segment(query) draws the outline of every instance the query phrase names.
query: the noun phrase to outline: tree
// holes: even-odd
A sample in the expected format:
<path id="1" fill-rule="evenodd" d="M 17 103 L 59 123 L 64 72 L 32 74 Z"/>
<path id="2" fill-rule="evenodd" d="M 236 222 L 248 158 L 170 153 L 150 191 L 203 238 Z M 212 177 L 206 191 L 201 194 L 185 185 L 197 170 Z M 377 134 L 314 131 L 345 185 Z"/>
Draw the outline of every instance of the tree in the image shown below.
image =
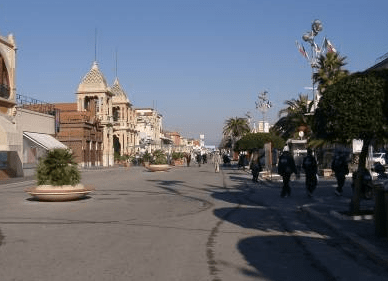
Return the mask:
<path id="1" fill-rule="evenodd" d="M 388 70 L 363 73 L 356 73 L 344 78 L 340 82 L 328 86 L 325 90 L 324 94 L 320 100 L 314 116 L 314 131 L 317 137 L 334 142 L 344 143 L 348 143 L 354 139 L 362 139 L 363 145 L 359 162 L 358 171 L 366 167 L 366 159 L 369 145 L 374 141 L 387 137 L 388 127 L 387 111 L 388 107 L 387 90 L 387 86 Z M 354 192 L 350 207 L 351 212 L 359 212 L 360 185 L 361 177 L 356 177 L 360 179 L 356 183 Z"/>
<path id="2" fill-rule="evenodd" d="M 257 149 L 261 149 L 263 148 L 265 143 L 267 143 L 271 142 L 273 148 L 280 149 L 284 147 L 285 143 L 285 141 L 280 137 L 270 133 L 249 133 L 245 135 L 242 138 L 236 142 L 236 149 L 239 150 L 244 150 L 251 151 Z"/>
<path id="3" fill-rule="evenodd" d="M 279 111 L 279 119 L 273 126 L 272 130 L 278 134 L 286 140 L 293 137 L 296 132 L 297 134 L 301 128 L 307 135 L 310 131 L 311 123 L 311 115 L 308 115 L 311 111 L 312 102 L 308 100 L 308 95 L 299 94 L 299 98 L 285 101 L 287 107 Z"/>
<path id="4" fill-rule="evenodd" d="M 327 52 L 326 55 L 321 55 L 318 60 L 318 68 L 319 68 L 318 72 L 314 73 L 313 76 L 314 83 L 318 83 L 318 91 L 322 94 L 328 86 L 334 84 L 349 74 L 347 70 L 342 68 L 347 64 L 345 61 L 347 57 L 342 57 L 336 52 Z"/>
<path id="5" fill-rule="evenodd" d="M 237 118 L 229 118 L 225 123 L 223 130 L 224 137 L 226 137 L 230 136 L 232 141 L 232 149 L 234 149 L 235 143 L 240 138 L 247 133 L 251 131 L 248 124 L 248 120 L 245 118 L 235 117 Z"/>
<path id="6" fill-rule="evenodd" d="M 37 181 L 38 185 L 51 185 L 55 186 L 70 185 L 74 186 L 80 183 L 81 175 L 77 164 L 74 159 L 74 155 L 67 149 L 54 149 L 49 151 L 44 158 L 41 158 L 36 171 Z"/>

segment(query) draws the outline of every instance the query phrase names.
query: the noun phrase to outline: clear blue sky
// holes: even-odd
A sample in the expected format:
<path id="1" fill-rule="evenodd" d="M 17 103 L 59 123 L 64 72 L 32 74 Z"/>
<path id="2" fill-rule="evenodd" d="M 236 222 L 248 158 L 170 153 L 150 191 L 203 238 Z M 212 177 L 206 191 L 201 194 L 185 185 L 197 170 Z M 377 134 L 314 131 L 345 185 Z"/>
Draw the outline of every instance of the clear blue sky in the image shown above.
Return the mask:
<path id="1" fill-rule="evenodd" d="M 273 106 L 267 114 L 271 123 L 276 122 L 279 110 L 284 108 L 284 101 L 297 98 L 299 93 L 308 93 L 305 87 L 311 86 L 311 69 L 308 63 L 298 52 L 294 40 L 300 40 L 303 33 L 311 30 L 311 22 L 315 19 L 321 19 L 324 29 L 316 38 L 319 45 L 326 35 L 342 56 L 347 56 L 347 69 L 352 72 L 361 71 L 373 65 L 376 59 L 388 52 L 388 0 L 361 1 L 357 0 L 295 1 L 281 0 L 205 0 L 143 0 L 133 1 L 47 0 L 3 1 L 0 5 L 0 34 L 4 36 L 13 32 L 18 47 L 17 60 L 17 93 L 48 102 L 75 102 L 75 93 L 82 78 L 90 69 L 95 57 L 95 32 L 97 28 L 97 61 L 109 84 L 113 83 L 115 76 L 115 53 L 118 52 L 118 78 L 135 107 L 155 107 L 164 117 L 164 129 L 180 131 L 184 136 L 198 138 L 201 133 L 205 134 L 205 142 L 210 145 L 219 143 L 225 120 L 231 117 L 242 117 L 249 111 L 254 114 L 254 120 L 261 120 L 263 115 L 254 108 L 258 93 L 267 90 Z"/>

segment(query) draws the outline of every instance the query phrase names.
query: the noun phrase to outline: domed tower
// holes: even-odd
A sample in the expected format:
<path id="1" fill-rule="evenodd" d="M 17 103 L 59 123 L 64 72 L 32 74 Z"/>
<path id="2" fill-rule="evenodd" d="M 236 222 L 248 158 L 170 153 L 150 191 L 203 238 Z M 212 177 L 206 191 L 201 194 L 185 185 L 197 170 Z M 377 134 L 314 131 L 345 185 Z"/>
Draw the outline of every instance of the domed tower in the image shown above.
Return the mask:
<path id="1" fill-rule="evenodd" d="M 113 93 L 113 117 L 114 139 L 114 148 L 115 152 L 121 155 L 127 154 L 128 155 L 132 153 L 134 149 L 136 132 L 135 129 L 135 111 L 125 92 L 122 88 L 117 77 L 116 78 L 111 88 L 111 92 Z"/>
<path id="2" fill-rule="evenodd" d="M 112 166 L 114 163 L 113 138 L 113 129 L 112 106 L 112 99 L 113 95 L 102 73 L 99 69 L 97 62 L 94 62 L 91 69 L 84 77 L 78 87 L 77 94 L 77 107 L 78 111 L 87 111 L 98 120 L 103 127 L 103 137 L 102 160 L 102 166 Z"/>

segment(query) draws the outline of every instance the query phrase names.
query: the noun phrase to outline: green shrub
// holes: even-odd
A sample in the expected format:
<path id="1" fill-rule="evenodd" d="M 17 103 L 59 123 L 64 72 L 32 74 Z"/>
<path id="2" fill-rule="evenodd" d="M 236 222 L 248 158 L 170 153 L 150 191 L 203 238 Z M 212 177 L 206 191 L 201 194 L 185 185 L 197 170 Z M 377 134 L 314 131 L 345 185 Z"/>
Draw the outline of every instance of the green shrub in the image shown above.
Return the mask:
<path id="1" fill-rule="evenodd" d="M 142 161 L 145 162 L 150 162 L 152 158 L 152 155 L 147 151 L 143 154 L 142 159 Z"/>
<path id="2" fill-rule="evenodd" d="M 114 152 L 114 160 L 115 162 L 120 161 L 121 161 L 121 156 L 119 152 Z"/>
<path id="3" fill-rule="evenodd" d="M 167 157 L 162 150 L 155 150 L 153 153 L 153 157 L 152 164 L 156 164 L 158 165 L 163 164 L 167 164 Z"/>
<path id="4" fill-rule="evenodd" d="M 184 158 L 184 153 L 182 152 L 173 152 L 172 155 L 172 159 L 175 160 L 181 159 Z"/>
<path id="5" fill-rule="evenodd" d="M 81 179 L 81 175 L 79 170 L 78 165 L 74 160 L 73 154 L 67 149 L 55 149 L 48 152 L 45 158 L 41 158 L 36 171 L 37 181 L 37 185 L 51 185 L 55 186 L 68 185 L 75 185 L 79 183 Z"/>

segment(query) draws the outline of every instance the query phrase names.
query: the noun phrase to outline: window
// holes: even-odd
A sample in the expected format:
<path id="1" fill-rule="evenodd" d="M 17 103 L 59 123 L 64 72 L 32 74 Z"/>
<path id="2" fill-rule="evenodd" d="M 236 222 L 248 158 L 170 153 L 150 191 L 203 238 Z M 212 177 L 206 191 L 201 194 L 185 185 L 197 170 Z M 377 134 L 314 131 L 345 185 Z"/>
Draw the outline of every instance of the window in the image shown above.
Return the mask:
<path id="1" fill-rule="evenodd" d="M 10 97 L 10 89 L 9 85 L 8 72 L 3 58 L 0 55 L 0 97 L 7 99 Z"/>

